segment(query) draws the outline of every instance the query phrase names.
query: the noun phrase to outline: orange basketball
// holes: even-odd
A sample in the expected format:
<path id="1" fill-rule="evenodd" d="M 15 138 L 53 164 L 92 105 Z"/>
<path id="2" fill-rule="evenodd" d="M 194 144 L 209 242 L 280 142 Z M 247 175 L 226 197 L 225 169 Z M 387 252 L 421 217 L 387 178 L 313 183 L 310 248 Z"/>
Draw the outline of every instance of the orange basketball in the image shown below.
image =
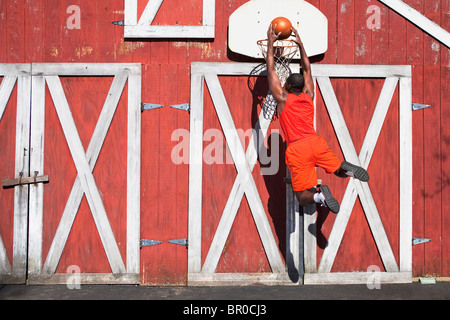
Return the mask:
<path id="1" fill-rule="evenodd" d="M 273 27 L 274 26 L 276 25 L 275 30 L 275 34 L 281 33 L 278 39 L 282 40 L 286 39 L 290 36 L 292 32 L 291 30 L 292 26 L 291 21 L 284 17 L 278 17 L 271 21 Z"/>

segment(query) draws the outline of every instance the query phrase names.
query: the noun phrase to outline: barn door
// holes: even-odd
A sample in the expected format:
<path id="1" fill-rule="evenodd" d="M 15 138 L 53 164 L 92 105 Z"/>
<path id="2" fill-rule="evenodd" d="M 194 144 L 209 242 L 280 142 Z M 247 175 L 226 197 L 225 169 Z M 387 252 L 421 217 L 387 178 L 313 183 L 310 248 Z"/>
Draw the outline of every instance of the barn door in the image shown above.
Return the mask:
<path id="1" fill-rule="evenodd" d="M 242 148 L 224 91 L 218 75 L 248 76 L 256 65 L 243 63 L 193 63 L 191 71 L 191 117 L 190 140 L 189 207 L 189 230 L 188 283 L 192 285 L 204 284 L 257 283 L 293 283 L 293 273 L 297 271 L 299 279 L 304 269 L 304 283 L 367 283 L 373 276 L 373 270 L 355 273 L 353 269 L 333 273 L 332 267 L 339 249 L 342 245 L 342 238 L 358 197 L 374 241 L 374 251 L 380 255 L 383 266 L 379 267 L 376 277 L 380 282 L 410 282 L 412 266 L 412 172 L 411 71 L 409 66 L 368 66 L 314 65 L 313 70 L 326 110 L 331 121 L 333 134 L 337 140 L 336 150 L 340 148 L 344 159 L 367 168 L 370 163 L 395 92 L 398 92 L 398 111 L 397 122 L 399 142 L 394 143 L 390 136 L 389 152 L 399 155 L 398 163 L 390 163 L 389 169 L 381 163 L 375 164 L 379 175 L 388 175 L 388 189 L 399 195 L 398 207 L 392 205 L 384 216 L 389 220 L 383 224 L 378 207 L 385 199 L 379 196 L 375 199 L 371 190 L 371 183 L 362 183 L 358 181 L 341 179 L 341 183 L 347 184 L 341 200 L 341 211 L 335 218 L 331 232 L 322 247 L 323 253 L 318 263 L 317 258 L 319 233 L 317 213 L 309 207 L 300 218 L 291 202 L 286 205 L 286 259 L 280 255 L 275 238 L 256 187 L 252 173 L 261 145 L 254 142 L 259 141 L 254 134 L 246 152 Z M 203 159 L 204 107 L 205 101 L 204 82 L 209 92 L 237 170 L 237 174 L 223 212 L 210 245 L 205 247 L 203 223 L 207 216 L 203 211 L 202 196 L 206 194 L 202 187 Z M 247 200 L 270 266 L 272 273 L 217 273 L 218 262 L 225 249 L 236 214 L 245 193 Z M 373 113 L 369 126 L 359 152 L 355 146 L 331 82 L 331 78 L 355 79 L 361 82 L 361 78 L 377 79 L 383 81 L 379 98 Z M 265 136 L 270 122 L 259 116 L 255 131 Z M 394 243 L 389 239 L 384 226 L 389 226 L 391 240 L 395 237 Z M 237 88 L 234 92 L 242 99 L 244 92 Z M 292 193 L 286 192 L 288 201 L 293 202 Z M 328 122 L 325 113 L 322 120 Z M 239 247 L 245 250 L 245 242 Z M 392 150 L 398 145 L 399 151 Z M 398 180 L 398 185 L 390 183 Z M 299 69 L 295 64 L 290 67 Z M 358 242 L 351 245 L 358 247 Z M 350 103 L 347 108 L 354 107 Z M 245 108 L 244 103 L 239 106 Z M 370 83 L 367 88 L 372 88 Z"/>
<path id="2" fill-rule="evenodd" d="M 31 69 L 29 64 L 0 64 L 0 148 L 1 152 L 0 161 L 0 176 L 3 186 L 0 190 L 0 283 L 24 283 L 26 278 L 27 215 L 28 207 L 28 185 L 6 187 L 5 184 L 16 179 L 25 179 L 29 174 L 28 166 L 29 148 L 29 133 L 31 78 Z"/>
<path id="3" fill-rule="evenodd" d="M 82 283 L 139 283 L 140 181 L 140 111 L 141 70 L 139 64 L 33 64 L 30 171 L 49 176 L 49 184 L 38 184 L 30 186 L 28 261 L 28 275 L 30 283 L 64 283 L 75 271 Z"/>

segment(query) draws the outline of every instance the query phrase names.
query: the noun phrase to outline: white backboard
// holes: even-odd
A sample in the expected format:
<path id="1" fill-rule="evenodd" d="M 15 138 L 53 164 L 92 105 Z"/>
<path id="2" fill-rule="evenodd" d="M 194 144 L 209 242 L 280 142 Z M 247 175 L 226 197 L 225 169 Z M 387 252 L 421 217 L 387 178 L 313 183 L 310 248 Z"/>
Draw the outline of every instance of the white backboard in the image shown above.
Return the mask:
<path id="1" fill-rule="evenodd" d="M 253 58 L 263 58 L 261 52 L 256 43 L 258 40 L 267 39 L 267 32 L 270 22 L 275 18 L 281 16 L 288 18 L 294 27 L 298 30 L 308 56 L 313 56 L 325 53 L 328 47 L 328 21 L 324 14 L 320 12 L 317 8 L 303 0 L 251 0 L 240 7 L 232 13 L 229 19 L 228 46 L 231 51 Z M 301 58 L 298 53 L 295 59 Z"/>

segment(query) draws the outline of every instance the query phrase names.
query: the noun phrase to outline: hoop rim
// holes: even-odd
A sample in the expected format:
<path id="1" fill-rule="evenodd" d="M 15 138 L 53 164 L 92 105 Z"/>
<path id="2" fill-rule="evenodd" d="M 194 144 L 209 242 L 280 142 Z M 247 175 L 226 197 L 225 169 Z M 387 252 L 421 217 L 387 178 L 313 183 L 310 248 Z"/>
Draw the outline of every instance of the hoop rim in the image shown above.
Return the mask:
<path id="1" fill-rule="evenodd" d="M 281 40 L 276 40 L 274 43 L 274 47 L 293 47 L 298 46 L 296 42 L 294 40 L 290 39 L 279 39 Z M 266 47 L 268 44 L 268 39 L 262 39 L 255 42 L 259 45 Z M 287 44 L 284 44 L 285 43 Z"/>
<path id="2" fill-rule="evenodd" d="M 298 49 L 298 45 L 297 44 L 294 40 L 290 39 L 280 39 L 282 40 L 277 40 L 275 41 L 273 46 L 275 50 L 279 50 L 280 51 L 277 55 L 277 59 L 283 58 L 281 59 L 291 60 L 296 53 Z M 256 42 L 262 53 L 264 58 L 266 58 L 267 52 L 268 43 L 268 39 L 261 39 Z"/>

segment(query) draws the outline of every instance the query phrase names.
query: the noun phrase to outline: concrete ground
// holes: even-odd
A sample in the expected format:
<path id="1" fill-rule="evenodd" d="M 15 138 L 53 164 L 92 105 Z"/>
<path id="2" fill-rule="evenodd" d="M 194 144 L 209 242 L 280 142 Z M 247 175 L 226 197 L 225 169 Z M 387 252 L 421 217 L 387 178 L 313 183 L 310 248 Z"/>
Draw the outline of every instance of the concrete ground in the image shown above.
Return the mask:
<path id="1" fill-rule="evenodd" d="M 365 285 L 342 285 L 296 286 L 255 286 L 233 287 L 157 287 L 126 285 L 82 285 L 77 289 L 70 289 L 65 285 L 0 285 L 0 300 L 178 300 L 201 300 L 232 301 L 236 302 L 246 300 L 260 301 L 301 300 L 450 300 L 450 282 L 438 282 L 434 284 L 422 284 L 418 281 L 410 284 L 382 284 L 379 289 L 370 289 Z"/>

